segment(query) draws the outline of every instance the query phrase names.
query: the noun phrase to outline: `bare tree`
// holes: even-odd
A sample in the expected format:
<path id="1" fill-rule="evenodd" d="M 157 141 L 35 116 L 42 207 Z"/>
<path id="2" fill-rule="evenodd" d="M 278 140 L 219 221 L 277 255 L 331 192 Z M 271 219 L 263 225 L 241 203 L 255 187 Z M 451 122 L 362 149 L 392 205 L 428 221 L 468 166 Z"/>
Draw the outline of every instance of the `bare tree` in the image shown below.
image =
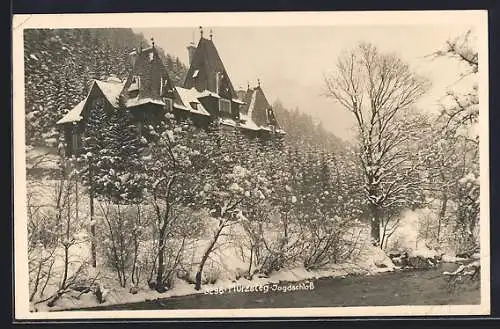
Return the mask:
<path id="1" fill-rule="evenodd" d="M 415 168 L 413 158 L 416 154 L 407 146 L 412 136 L 412 124 L 407 122 L 406 128 L 401 122 L 409 112 L 420 96 L 424 94 L 428 88 L 428 81 L 414 73 L 409 66 L 394 54 L 380 53 L 374 45 L 367 43 L 361 43 L 353 50 L 342 54 L 338 59 L 336 72 L 325 77 L 327 96 L 331 97 L 354 116 L 358 131 L 360 164 L 365 180 L 365 186 L 371 220 L 371 236 L 375 245 L 380 245 L 381 219 L 384 215 L 384 209 L 405 201 L 399 197 L 402 193 L 415 188 L 418 183 L 413 179 Z"/>
<path id="2" fill-rule="evenodd" d="M 472 77 L 472 85 L 468 91 L 460 93 L 455 90 L 449 91 L 442 101 L 442 110 L 438 123 L 441 128 L 436 135 L 437 142 L 432 146 L 434 150 L 431 164 L 435 164 L 431 171 L 435 177 L 433 188 L 437 191 L 443 193 L 441 210 L 439 216 L 440 221 L 444 216 L 448 199 L 454 202 L 457 206 L 453 214 L 457 223 L 454 229 L 455 237 L 459 239 L 459 249 L 465 249 L 476 250 L 476 240 L 474 236 L 479 219 L 479 136 L 474 136 L 472 128 L 478 123 L 479 115 L 479 101 L 478 88 L 476 76 L 479 69 L 479 57 L 475 42 L 476 34 L 470 30 L 465 33 L 453 39 L 447 41 L 443 48 L 430 55 L 434 58 L 449 57 L 465 65 L 460 77 Z"/>

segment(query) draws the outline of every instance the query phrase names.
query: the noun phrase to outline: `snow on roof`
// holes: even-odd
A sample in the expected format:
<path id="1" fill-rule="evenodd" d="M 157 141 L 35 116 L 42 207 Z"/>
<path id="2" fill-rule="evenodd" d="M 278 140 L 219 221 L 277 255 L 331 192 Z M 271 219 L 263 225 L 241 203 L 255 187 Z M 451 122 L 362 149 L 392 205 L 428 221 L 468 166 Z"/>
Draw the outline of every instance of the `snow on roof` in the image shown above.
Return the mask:
<path id="1" fill-rule="evenodd" d="M 198 98 L 205 97 L 209 97 L 220 98 L 220 96 L 219 95 L 208 90 L 204 90 L 201 92 L 199 92 L 199 94 Z"/>
<path id="2" fill-rule="evenodd" d="M 249 118 L 251 118 L 253 113 L 254 108 L 255 106 L 256 96 L 257 94 L 255 89 L 252 93 L 252 95 L 247 114 Z"/>
<path id="3" fill-rule="evenodd" d="M 243 105 L 246 104 L 246 103 L 238 99 L 234 98 L 231 100 L 235 103 Z"/>
<path id="4" fill-rule="evenodd" d="M 238 122 L 237 124 L 233 119 L 225 118 L 221 118 L 220 121 L 221 124 L 226 125 L 232 126 L 234 127 L 238 126 Z"/>
<path id="5" fill-rule="evenodd" d="M 81 115 L 81 113 L 87 100 L 87 97 L 79 103 L 58 121 L 57 122 L 56 124 L 60 124 L 74 122 L 79 121 L 83 118 Z"/>
<path id="6" fill-rule="evenodd" d="M 135 98 L 131 98 L 126 101 L 126 107 L 134 107 L 150 103 L 153 104 L 162 105 L 160 106 L 165 106 L 165 104 L 163 101 L 156 99 L 154 99 L 149 97 L 141 98 L 137 97 Z"/>
<path id="7" fill-rule="evenodd" d="M 135 80 L 135 81 L 131 83 L 128 89 L 129 92 L 134 91 L 138 91 L 139 89 L 139 84 L 138 80 Z M 137 79 L 139 79 L 138 77 Z"/>
<path id="8" fill-rule="evenodd" d="M 115 76 L 111 76 L 107 78 L 105 82 L 111 82 L 118 83 L 122 83 L 122 80 L 119 78 Z"/>
<path id="9" fill-rule="evenodd" d="M 106 82 L 98 80 L 94 80 L 94 82 L 100 89 L 103 93 L 106 98 L 113 107 L 118 108 L 119 106 L 118 102 L 118 98 L 123 88 L 124 84 L 122 82 L 118 82 L 115 80 L 109 79 Z"/>
<path id="10" fill-rule="evenodd" d="M 242 115 L 241 113 L 240 118 L 243 122 L 241 123 L 241 127 L 247 129 L 256 131 L 261 129 L 251 118 L 250 116 L 243 114 Z"/>
<path id="11" fill-rule="evenodd" d="M 181 99 L 184 106 L 178 106 L 177 102 L 174 105 L 176 108 L 189 111 L 195 113 L 210 116 L 210 114 L 199 101 L 198 98 L 202 97 L 200 92 L 198 92 L 195 88 L 187 89 L 180 87 L 175 87 L 176 90 Z M 191 105 L 193 102 L 198 104 L 195 110 Z"/>
<path id="12" fill-rule="evenodd" d="M 153 50 L 154 49 L 151 45 L 150 47 L 144 48 L 141 50 L 141 53 L 147 52 Z"/>
<path id="13" fill-rule="evenodd" d="M 56 124 L 60 124 L 79 121 L 82 120 L 81 114 L 92 90 L 95 84 L 101 90 L 105 97 L 110 103 L 113 107 L 118 108 L 118 97 L 121 92 L 123 88 L 124 83 L 119 79 L 114 77 L 109 77 L 106 81 L 94 80 L 92 86 L 84 100 L 79 103 L 58 121 L 57 120 Z"/>
<path id="14" fill-rule="evenodd" d="M 259 130 L 262 128 L 256 124 L 253 120 L 252 117 L 252 113 L 254 108 L 256 96 L 256 92 L 254 91 L 253 91 L 251 99 L 248 110 L 248 113 L 239 115 L 245 122 L 241 125 L 244 128 L 252 130 Z"/>

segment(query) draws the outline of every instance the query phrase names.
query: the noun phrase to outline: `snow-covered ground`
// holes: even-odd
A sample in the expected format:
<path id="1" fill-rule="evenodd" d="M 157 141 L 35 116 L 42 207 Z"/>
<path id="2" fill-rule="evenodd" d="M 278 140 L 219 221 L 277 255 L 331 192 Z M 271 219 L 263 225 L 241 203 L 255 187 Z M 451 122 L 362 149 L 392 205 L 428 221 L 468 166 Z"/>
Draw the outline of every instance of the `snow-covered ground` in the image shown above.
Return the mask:
<path id="1" fill-rule="evenodd" d="M 357 223 L 355 227 L 359 252 L 338 264 L 331 264 L 316 270 L 306 270 L 300 262 L 286 267 L 265 277 L 255 275 L 250 281 L 243 276 L 248 272 L 249 262 L 248 248 L 241 248 L 245 241 L 245 232 L 241 224 L 234 224 L 226 229 L 206 264 L 203 273 L 204 280 L 210 277 L 217 279 L 214 284 L 203 284 L 201 291 L 194 290 L 194 285 L 183 279 L 175 278 L 173 287 L 165 293 L 159 293 L 150 289 L 144 279 L 134 295 L 130 291 L 130 282 L 124 288 L 119 285 L 115 272 L 107 266 L 98 244 L 97 268 L 92 268 L 88 264 L 90 258 L 89 225 L 89 200 L 81 186 L 81 197 L 78 201 L 78 221 L 75 225 L 75 231 L 72 237 L 76 241 L 69 249 L 69 277 L 83 264 L 82 284 L 87 284 L 95 278 L 104 292 L 105 300 L 103 304 L 99 304 L 93 292 L 84 293 L 73 291 L 66 292 L 50 309 L 45 303 L 35 303 L 56 293 L 61 282 L 64 265 L 64 254 L 61 246 L 56 248 L 51 277 L 41 297 L 38 293 L 31 304 L 31 310 L 41 312 L 96 306 L 127 303 L 192 294 L 201 294 L 216 289 L 229 288 L 235 285 L 251 287 L 280 282 L 293 282 L 326 277 L 341 277 L 353 274 L 369 275 L 382 272 L 391 271 L 396 268 L 385 252 L 369 243 L 369 229 L 365 224 Z M 436 215 L 435 209 L 426 208 L 413 211 L 409 210 L 402 213 L 398 227 L 392 235 L 385 250 L 406 250 L 412 256 L 432 257 L 439 254 L 443 254 L 443 261 L 450 262 L 459 261 L 451 244 L 444 244 L 438 248 L 422 236 L 422 226 Z M 208 246 L 212 232 L 217 226 L 216 220 L 205 217 L 202 222 L 205 230 L 203 237 L 189 240 L 183 254 L 184 267 L 188 272 L 189 281 L 192 281 L 203 252 Z M 31 197 L 31 204 L 49 206 L 46 214 L 51 215 L 50 208 L 54 203 L 58 181 L 51 179 L 38 177 L 34 180 L 28 177 L 27 187 Z M 28 164 L 53 169 L 57 168 L 57 157 L 49 152 L 27 148 Z M 141 255 L 150 252 L 154 241 L 143 241 Z M 272 240 L 279 232 L 279 228 L 266 230 L 265 237 Z M 99 221 L 100 215 L 97 211 L 97 232 L 106 231 L 106 226 Z M 39 254 L 50 250 L 36 249 L 31 253 L 35 259 Z M 449 234 L 444 227 L 442 234 L 444 238 Z M 45 159 L 37 164 L 37 159 Z"/>
<path id="2" fill-rule="evenodd" d="M 69 250 L 69 277 L 84 263 L 84 270 L 80 280 L 85 284 L 97 277 L 96 282 L 105 290 L 105 300 L 104 305 L 133 302 L 166 297 L 202 293 L 218 288 L 227 288 L 237 284 L 243 286 L 253 286 L 284 281 L 297 281 L 325 277 L 335 277 L 353 274 L 370 274 L 394 270 L 394 265 L 383 251 L 368 244 L 368 230 L 364 227 L 360 227 L 362 234 L 367 236 L 360 238 L 359 253 L 347 262 L 327 266 L 321 269 L 308 271 L 300 264 L 288 267 L 265 277 L 254 276 L 252 280 L 245 279 L 243 275 L 249 270 L 249 256 L 242 252 L 241 245 L 243 240 L 244 230 L 239 224 L 232 225 L 221 238 L 216 249 L 209 258 L 203 272 L 204 277 L 211 276 L 218 278 L 214 284 L 204 284 L 201 291 L 195 291 L 194 285 L 176 277 L 173 288 L 163 294 L 150 289 L 144 281 L 138 288 L 136 294 L 130 293 L 130 283 L 125 287 L 120 286 L 113 270 L 106 266 L 98 244 L 98 257 L 96 270 L 88 265 L 91 253 L 88 235 L 88 200 L 83 192 L 78 205 L 79 213 L 79 222 L 74 225 L 80 230 L 71 236 L 77 241 Z M 55 252 L 52 274 L 42 296 L 36 295 L 30 308 L 39 312 L 53 310 L 60 310 L 100 305 L 92 292 L 84 293 L 72 291 L 66 293 L 50 308 L 44 303 L 35 303 L 56 293 L 62 278 L 64 263 L 64 253 L 60 245 Z M 193 278 L 202 253 L 210 242 L 210 232 L 217 226 L 217 220 L 206 218 L 203 223 L 206 228 L 205 237 L 190 241 L 184 253 L 184 258 L 191 272 L 189 276 Z M 41 179 L 43 180 L 28 180 L 28 190 L 32 197 L 31 203 L 37 205 L 50 205 L 54 203 L 55 187 L 58 183 L 57 180 Z M 144 241 L 143 252 L 149 251 L 152 242 Z M 32 254 L 35 259 L 43 249 L 35 249 Z M 277 232 L 267 232 L 266 236 L 270 238 Z M 106 230 L 104 225 L 97 230 Z M 95 217 L 99 218 L 98 210 Z"/>
<path id="3" fill-rule="evenodd" d="M 294 282 L 325 277 L 342 277 L 353 274 L 369 275 L 393 270 L 394 266 L 389 258 L 379 248 L 368 246 L 354 259 L 348 263 L 331 265 L 323 269 L 308 271 L 302 266 L 284 269 L 272 274 L 268 277 L 255 277 L 251 280 L 240 277 L 237 281 L 234 277 L 230 279 L 231 274 L 240 271 L 245 264 L 234 254 L 234 250 L 230 247 L 221 249 L 214 258 L 221 260 L 220 267 L 224 269 L 223 278 L 212 284 L 204 284 L 199 292 L 194 289 L 194 285 L 177 278 L 172 289 L 164 293 L 159 293 L 151 289 L 145 284 L 140 286 L 136 294 L 130 294 L 130 287 L 120 287 L 107 269 L 101 269 L 103 273 L 100 281 L 106 296 L 104 303 L 99 304 L 94 294 L 90 292 L 82 294 L 78 292 L 72 292 L 65 295 L 51 308 L 47 307 L 46 303 L 31 306 L 31 310 L 41 312 L 63 310 L 101 305 L 119 304 L 194 294 L 202 294 L 219 289 L 228 289 L 236 285 L 246 287 L 256 287 L 279 282 Z M 83 259 L 89 250 L 81 248 L 73 252 L 80 253 Z"/>
<path id="4" fill-rule="evenodd" d="M 98 251 L 98 265 L 96 269 L 86 266 L 84 276 L 87 283 L 94 277 L 99 277 L 96 281 L 103 289 L 106 302 L 99 304 L 93 292 L 83 293 L 72 291 L 65 294 L 50 309 L 45 303 L 31 304 L 31 310 L 40 312 L 136 302 L 192 294 L 201 294 L 216 289 L 229 288 L 235 285 L 251 287 L 280 282 L 294 282 L 325 277 L 341 277 L 353 274 L 369 275 L 382 272 L 391 271 L 396 268 L 384 251 L 369 244 L 369 228 L 359 223 L 357 228 L 361 234 L 359 252 L 350 259 L 339 264 L 331 264 L 320 269 L 307 271 L 300 263 L 272 273 L 267 277 L 254 276 L 252 280 L 245 279 L 244 274 L 248 272 L 249 256 L 243 252 L 241 246 L 245 233 L 239 223 L 229 227 L 218 243 L 218 247 L 211 255 L 204 269 L 204 278 L 211 276 L 218 280 L 213 284 L 203 284 L 201 291 L 196 291 L 193 284 L 187 282 L 183 279 L 175 278 L 173 287 L 165 293 L 159 293 L 149 288 L 145 281 L 137 287 L 137 293 L 131 294 L 129 282 L 125 288 L 120 286 L 113 270 L 104 265 L 105 261 Z M 391 238 L 392 247 L 404 248 L 413 256 L 433 257 L 438 251 L 429 248 L 424 240 L 419 237 L 419 224 L 429 211 L 425 210 L 407 211 L 403 214 L 399 227 Z M 90 246 L 88 236 L 88 225 L 84 224 L 88 216 L 88 200 L 82 198 L 79 203 L 81 230 L 73 236 L 78 242 L 70 248 L 70 276 L 82 263 L 88 263 L 90 256 Z M 206 228 L 205 237 L 189 241 L 183 257 L 186 261 L 191 281 L 203 253 L 210 241 L 211 232 L 216 228 L 217 221 L 206 217 L 203 224 Z M 32 193 L 34 202 L 41 204 L 52 204 L 51 193 L 58 181 L 52 180 L 28 181 L 28 190 Z M 34 302 L 55 293 L 62 276 L 63 255 L 60 248 L 56 253 L 53 276 L 46 288 L 43 296 L 35 298 Z M 460 261 L 451 251 L 443 256 L 445 261 Z M 142 249 L 147 251 L 153 243 L 145 241 Z M 269 230 L 265 235 L 270 237 L 278 232 Z M 104 226 L 98 229 L 105 230 Z"/>

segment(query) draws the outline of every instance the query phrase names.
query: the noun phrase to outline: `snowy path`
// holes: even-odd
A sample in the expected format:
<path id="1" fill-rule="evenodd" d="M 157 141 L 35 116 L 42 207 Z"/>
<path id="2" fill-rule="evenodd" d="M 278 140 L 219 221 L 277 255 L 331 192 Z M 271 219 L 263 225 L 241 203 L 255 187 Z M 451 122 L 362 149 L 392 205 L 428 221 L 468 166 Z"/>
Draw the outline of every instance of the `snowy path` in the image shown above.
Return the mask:
<path id="1" fill-rule="evenodd" d="M 478 285 L 465 285 L 454 291 L 450 291 L 446 276 L 441 273 L 447 270 L 453 270 L 458 266 L 454 264 L 443 264 L 439 268 L 425 271 L 403 271 L 383 273 L 370 276 L 355 276 L 344 278 L 327 278 L 314 281 L 314 289 L 309 291 L 301 291 L 281 292 L 275 291 L 243 293 L 225 293 L 217 295 L 195 295 L 176 297 L 136 303 L 97 307 L 88 310 L 143 310 L 166 309 L 217 309 L 240 308 L 269 308 L 312 307 L 361 306 L 417 305 L 474 304 L 480 304 L 480 293 Z M 281 286 L 288 286 L 284 282 Z"/>

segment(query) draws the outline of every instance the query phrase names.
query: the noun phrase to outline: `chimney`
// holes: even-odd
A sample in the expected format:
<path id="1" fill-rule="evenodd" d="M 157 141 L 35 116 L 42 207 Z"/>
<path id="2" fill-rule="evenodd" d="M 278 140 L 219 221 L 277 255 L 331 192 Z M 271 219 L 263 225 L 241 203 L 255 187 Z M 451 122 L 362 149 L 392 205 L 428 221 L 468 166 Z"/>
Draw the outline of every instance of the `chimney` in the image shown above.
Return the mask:
<path id="1" fill-rule="evenodd" d="M 188 48 L 189 62 L 191 64 L 194 54 L 197 48 L 193 42 L 192 42 L 188 45 L 187 50 Z"/>

